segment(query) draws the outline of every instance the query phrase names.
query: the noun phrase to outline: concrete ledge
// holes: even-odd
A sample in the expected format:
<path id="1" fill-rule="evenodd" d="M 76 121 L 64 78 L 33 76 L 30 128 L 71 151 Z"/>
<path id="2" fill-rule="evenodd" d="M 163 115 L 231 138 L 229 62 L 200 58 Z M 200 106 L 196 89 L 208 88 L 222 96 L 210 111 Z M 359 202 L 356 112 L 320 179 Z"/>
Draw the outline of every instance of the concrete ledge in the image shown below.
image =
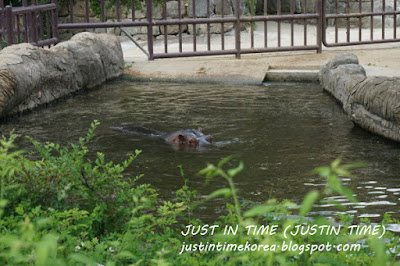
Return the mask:
<path id="1" fill-rule="evenodd" d="M 296 82 L 315 83 L 319 82 L 319 71 L 311 70 L 270 70 L 268 71 L 267 71 L 263 80 L 263 82 Z"/>

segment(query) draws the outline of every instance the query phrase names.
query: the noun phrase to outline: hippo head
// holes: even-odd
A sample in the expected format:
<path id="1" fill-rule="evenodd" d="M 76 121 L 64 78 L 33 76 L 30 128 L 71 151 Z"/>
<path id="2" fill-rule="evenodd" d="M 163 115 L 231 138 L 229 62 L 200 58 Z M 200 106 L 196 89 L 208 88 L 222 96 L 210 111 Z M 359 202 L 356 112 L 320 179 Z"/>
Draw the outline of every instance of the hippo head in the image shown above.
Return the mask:
<path id="1" fill-rule="evenodd" d="M 200 128 L 199 130 L 191 129 L 187 129 L 185 130 L 181 130 L 171 133 L 166 140 L 170 143 L 182 145 L 190 147 L 197 147 L 199 146 L 211 144 L 213 139 L 211 135 L 205 135 L 201 132 Z"/>

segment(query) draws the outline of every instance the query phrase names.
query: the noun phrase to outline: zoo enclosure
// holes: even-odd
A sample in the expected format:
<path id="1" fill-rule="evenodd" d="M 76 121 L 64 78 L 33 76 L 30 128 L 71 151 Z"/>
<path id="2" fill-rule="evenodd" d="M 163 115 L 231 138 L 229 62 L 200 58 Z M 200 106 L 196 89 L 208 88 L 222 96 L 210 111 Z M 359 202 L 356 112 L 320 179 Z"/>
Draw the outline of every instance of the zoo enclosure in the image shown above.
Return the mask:
<path id="1" fill-rule="evenodd" d="M 7 44 L 26 42 L 41 46 L 58 43 L 58 32 L 64 30 L 91 29 L 97 31 L 102 28 L 114 28 L 125 27 L 125 32 L 139 31 L 146 34 L 149 59 L 173 57 L 233 54 L 239 59 L 241 54 L 284 51 L 311 50 L 321 52 L 322 46 L 339 46 L 400 41 L 397 35 L 397 28 L 399 19 L 398 0 L 257 0 L 172 0 L 159 0 L 157 5 L 150 0 L 140 1 L 136 0 L 126 1 L 115 0 L 111 6 L 110 1 L 100 0 L 96 8 L 97 13 L 92 10 L 90 0 L 84 0 L 76 3 L 72 0 L 67 1 L 66 9 L 68 14 L 62 22 L 59 16 L 63 7 L 53 0 L 45 4 L 36 4 L 35 0 L 30 1 L 28 6 L 27 0 L 22 1 L 22 7 L 4 7 L 4 0 L 0 0 L 0 38 L 7 40 Z M 155 40 L 163 43 L 163 49 L 154 51 L 154 35 L 160 35 Z M 304 34 L 294 34 L 300 31 Z M 262 5 L 261 10 L 256 6 Z M 76 8 L 79 3 L 81 9 Z M 241 30 L 248 29 L 247 33 Z"/>

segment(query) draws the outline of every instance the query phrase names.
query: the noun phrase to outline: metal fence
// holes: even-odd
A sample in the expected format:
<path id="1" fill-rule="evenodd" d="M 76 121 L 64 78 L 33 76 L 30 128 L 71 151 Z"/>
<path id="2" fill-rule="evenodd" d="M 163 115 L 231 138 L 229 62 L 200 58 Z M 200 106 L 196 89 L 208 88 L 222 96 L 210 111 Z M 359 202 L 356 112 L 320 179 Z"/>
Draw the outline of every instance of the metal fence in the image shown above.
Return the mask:
<path id="1" fill-rule="evenodd" d="M 192 9 L 190 18 L 182 18 L 180 12 L 180 8 L 178 8 L 178 18 L 174 19 L 170 19 L 171 15 L 167 13 L 165 8 L 167 1 L 164 0 L 163 18 L 153 22 L 153 25 L 159 25 L 164 28 L 163 32 L 168 32 L 168 27 L 178 25 L 178 50 L 173 52 L 168 47 L 168 35 L 164 34 L 164 51 L 154 53 L 154 58 L 193 56 L 211 55 L 234 54 L 239 58 L 241 54 L 283 51 L 306 50 L 315 50 L 320 51 L 320 34 L 317 33 L 321 18 L 320 14 L 315 12 L 311 13 L 307 13 L 306 9 L 300 10 L 300 13 L 295 13 L 295 1 L 290 1 L 289 8 L 284 14 L 282 11 L 281 1 L 277 1 L 276 11 L 271 13 L 268 7 L 268 1 L 264 0 L 264 6 L 262 14 L 255 14 L 255 0 L 244 1 L 249 4 L 249 13 L 243 13 L 240 6 L 243 1 L 235 0 L 232 14 L 225 16 L 225 1 L 220 1 L 220 5 L 215 7 L 222 11 L 220 15 L 214 14 L 211 18 L 210 5 L 210 0 L 206 0 L 207 11 L 205 17 L 197 17 L 196 10 L 196 3 L 201 2 L 193 0 Z M 198 48 L 198 39 L 197 35 L 198 29 L 202 28 L 203 24 L 205 27 L 205 34 L 206 44 L 201 52 Z M 191 42 L 192 49 L 183 50 L 182 25 L 188 28 L 192 27 L 191 36 L 186 36 L 185 43 Z M 294 35 L 295 28 L 304 32 L 304 38 L 301 40 L 295 40 Z M 310 25 L 316 33 L 314 40 L 310 41 L 307 33 L 310 29 Z M 225 27 L 227 24 L 232 26 L 233 36 L 226 36 Z M 288 43 L 283 43 L 281 38 L 283 34 L 290 37 Z M 249 33 L 243 34 L 241 30 L 246 23 L 249 29 Z M 212 27 L 220 29 L 219 34 L 213 34 Z M 285 29 L 281 28 L 283 23 L 290 24 L 289 28 Z M 273 32 L 276 35 L 271 36 L 269 32 Z M 262 40 L 255 41 L 257 38 Z M 272 27 L 276 29 L 271 31 Z M 178 4 L 182 1 L 178 0 Z M 229 38 L 229 42 L 225 41 Z"/>
<path id="2" fill-rule="evenodd" d="M 58 30 L 90 29 L 122 27 L 126 29 L 143 28 L 147 37 L 147 49 L 150 60 L 158 58 L 232 54 L 239 58 L 241 54 L 286 51 L 311 50 L 321 52 L 322 46 L 339 46 L 400 41 L 397 35 L 397 23 L 400 13 L 397 9 L 399 0 L 381 0 L 378 7 L 375 0 L 244 0 L 220 1 L 208 0 L 172 1 L 164 0 L 155 4 L 150 0 L 111 1 L 101 0 L 94 2 L 87 0 L 77 1 L 69 0 L 66 6 L 68 13 L 62 20 L 57 15 L 57 0 L 52 0 L 47 4 L 35 5 L 36 1 L 32 0 L 32 5 L 27 6 L 27 1 L 23 0 L 23 7 L 4 7 L 4 0 L 0 0 L 0 38 L 6 39 L 9 44 L 20 42 L 30 42 L 35 45 L 45 45 L 58 42 Z M 80 11 L 75 8 L 77 4 L 81 5 Z M 172 2 L 177 6 L 169 8 Z"/>
<path id="3" fill-rule="evenodd" d="M 393 0 L 389 1 L 385 0 L 378 1 L 370 0 L 359 1 L 355 3 L 348 0 L 344 1 L 336 0 L 331 1 L 325 0 L 322 3 L 323 27 L 323 37 L 322 39 L 324 46 L 329 47 L 379 43 L 398 42 L 400 41 L 397 31 L 398 24 L 400 24 L 400 10 L 398 10 L 399 0 Z"/>
<path id="4" fill-rule="evenodd" d="M 43 46 L 55 44 L 58 42 L 58 33 L 57 24 L 58 20 L 57 13 L 57 4 L 56 0 L 52 0 L 49 4 L 36 5 L 36 1 L 32 1 L 30 6 L 28 6 L 27 0 L 22 0 L 22 7 L 14 7 L 8 6 L 4 7 L 4 0 L 0 0 L 0 40 L 6 45 L 12 45 L 12 44 L 25 42 L 30 43 L 36 46 Z"/>

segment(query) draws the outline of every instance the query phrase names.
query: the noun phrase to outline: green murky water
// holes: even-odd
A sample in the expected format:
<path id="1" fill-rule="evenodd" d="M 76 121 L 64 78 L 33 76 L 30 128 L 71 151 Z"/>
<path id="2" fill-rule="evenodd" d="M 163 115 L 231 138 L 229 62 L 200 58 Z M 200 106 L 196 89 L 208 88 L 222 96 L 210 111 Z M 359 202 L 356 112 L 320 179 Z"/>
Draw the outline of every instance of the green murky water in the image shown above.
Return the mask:
<path id="1" fill-rule="evenodd" d="M 321 189 L 325 181 L 308 173 L 315 167 L 328 164 L 341 155 L 345 163 L 357 161 L 367 162 L 368 166 L 358 170 L 355 179 L 342 181 L 352 188 L 361 204 L 357 207 L 339 197 L 334 198 L 348 205 L 345 211 L 359 217 L 381 217 L 386 212 L 393 212 L 395 217 L 400 218 L 399 200 L 400 196 L 400 146 L 370 134 L 354 126 L 348 119 L 334 100 L 316 85 L 306 84 L 251 86 L 156 83 L 138 83 L 120 80 L 105 85 L 94 91 L 74 97 L 15 119 L 0 125 L 1 133 L 5 134 L 14 128 L 18 134 L 31 136 L 40 141 L 53 141 L 64 145 L 85 135 L 91 122 L 96 119 L 101 122 L 95 139 L 89 147 L 94 151 L 104 152 L 111 161 L 122 161 L 127 153 L 139 149 L 144 151 L 129 170 L 132 175 L 144 174 L 143 182 L 151 183 L 163 199 L 171 199 L 184 182 L 176 165 L 182 164 L 191 187 L 196 189 L 203 195 L 226 185 L 222 179 L 215 180 L 208 186 L 204 186 L 204 178 L 195 174 L 209 162 L 214 163 L 231 154 L 237 155 L 233 165 L 241 159 L 245 164 L 245 171 L 235 179 L 241 198 L 261 203 L 271 197 L 281 199 L 288 198 L 298 204 L 309 189 Z M 209 147 L 179 151 L 158 139 L 143 136 L 129 135 L 109 129 L 124 122 L 131 122 L 166 132 L 186 128 L 202 127 L 204 133 L 213 135 L 215 144 Z M 220 215 L 225 199 L 217 199 L 202 206 L 197 214 L 203 218 L 210 218 Z M 333 215 L 328 204 L 314 210 L 328 216 Z M 20 147 L 26 149 L 31 147 L 27 141 L 20 139 Z"/>

